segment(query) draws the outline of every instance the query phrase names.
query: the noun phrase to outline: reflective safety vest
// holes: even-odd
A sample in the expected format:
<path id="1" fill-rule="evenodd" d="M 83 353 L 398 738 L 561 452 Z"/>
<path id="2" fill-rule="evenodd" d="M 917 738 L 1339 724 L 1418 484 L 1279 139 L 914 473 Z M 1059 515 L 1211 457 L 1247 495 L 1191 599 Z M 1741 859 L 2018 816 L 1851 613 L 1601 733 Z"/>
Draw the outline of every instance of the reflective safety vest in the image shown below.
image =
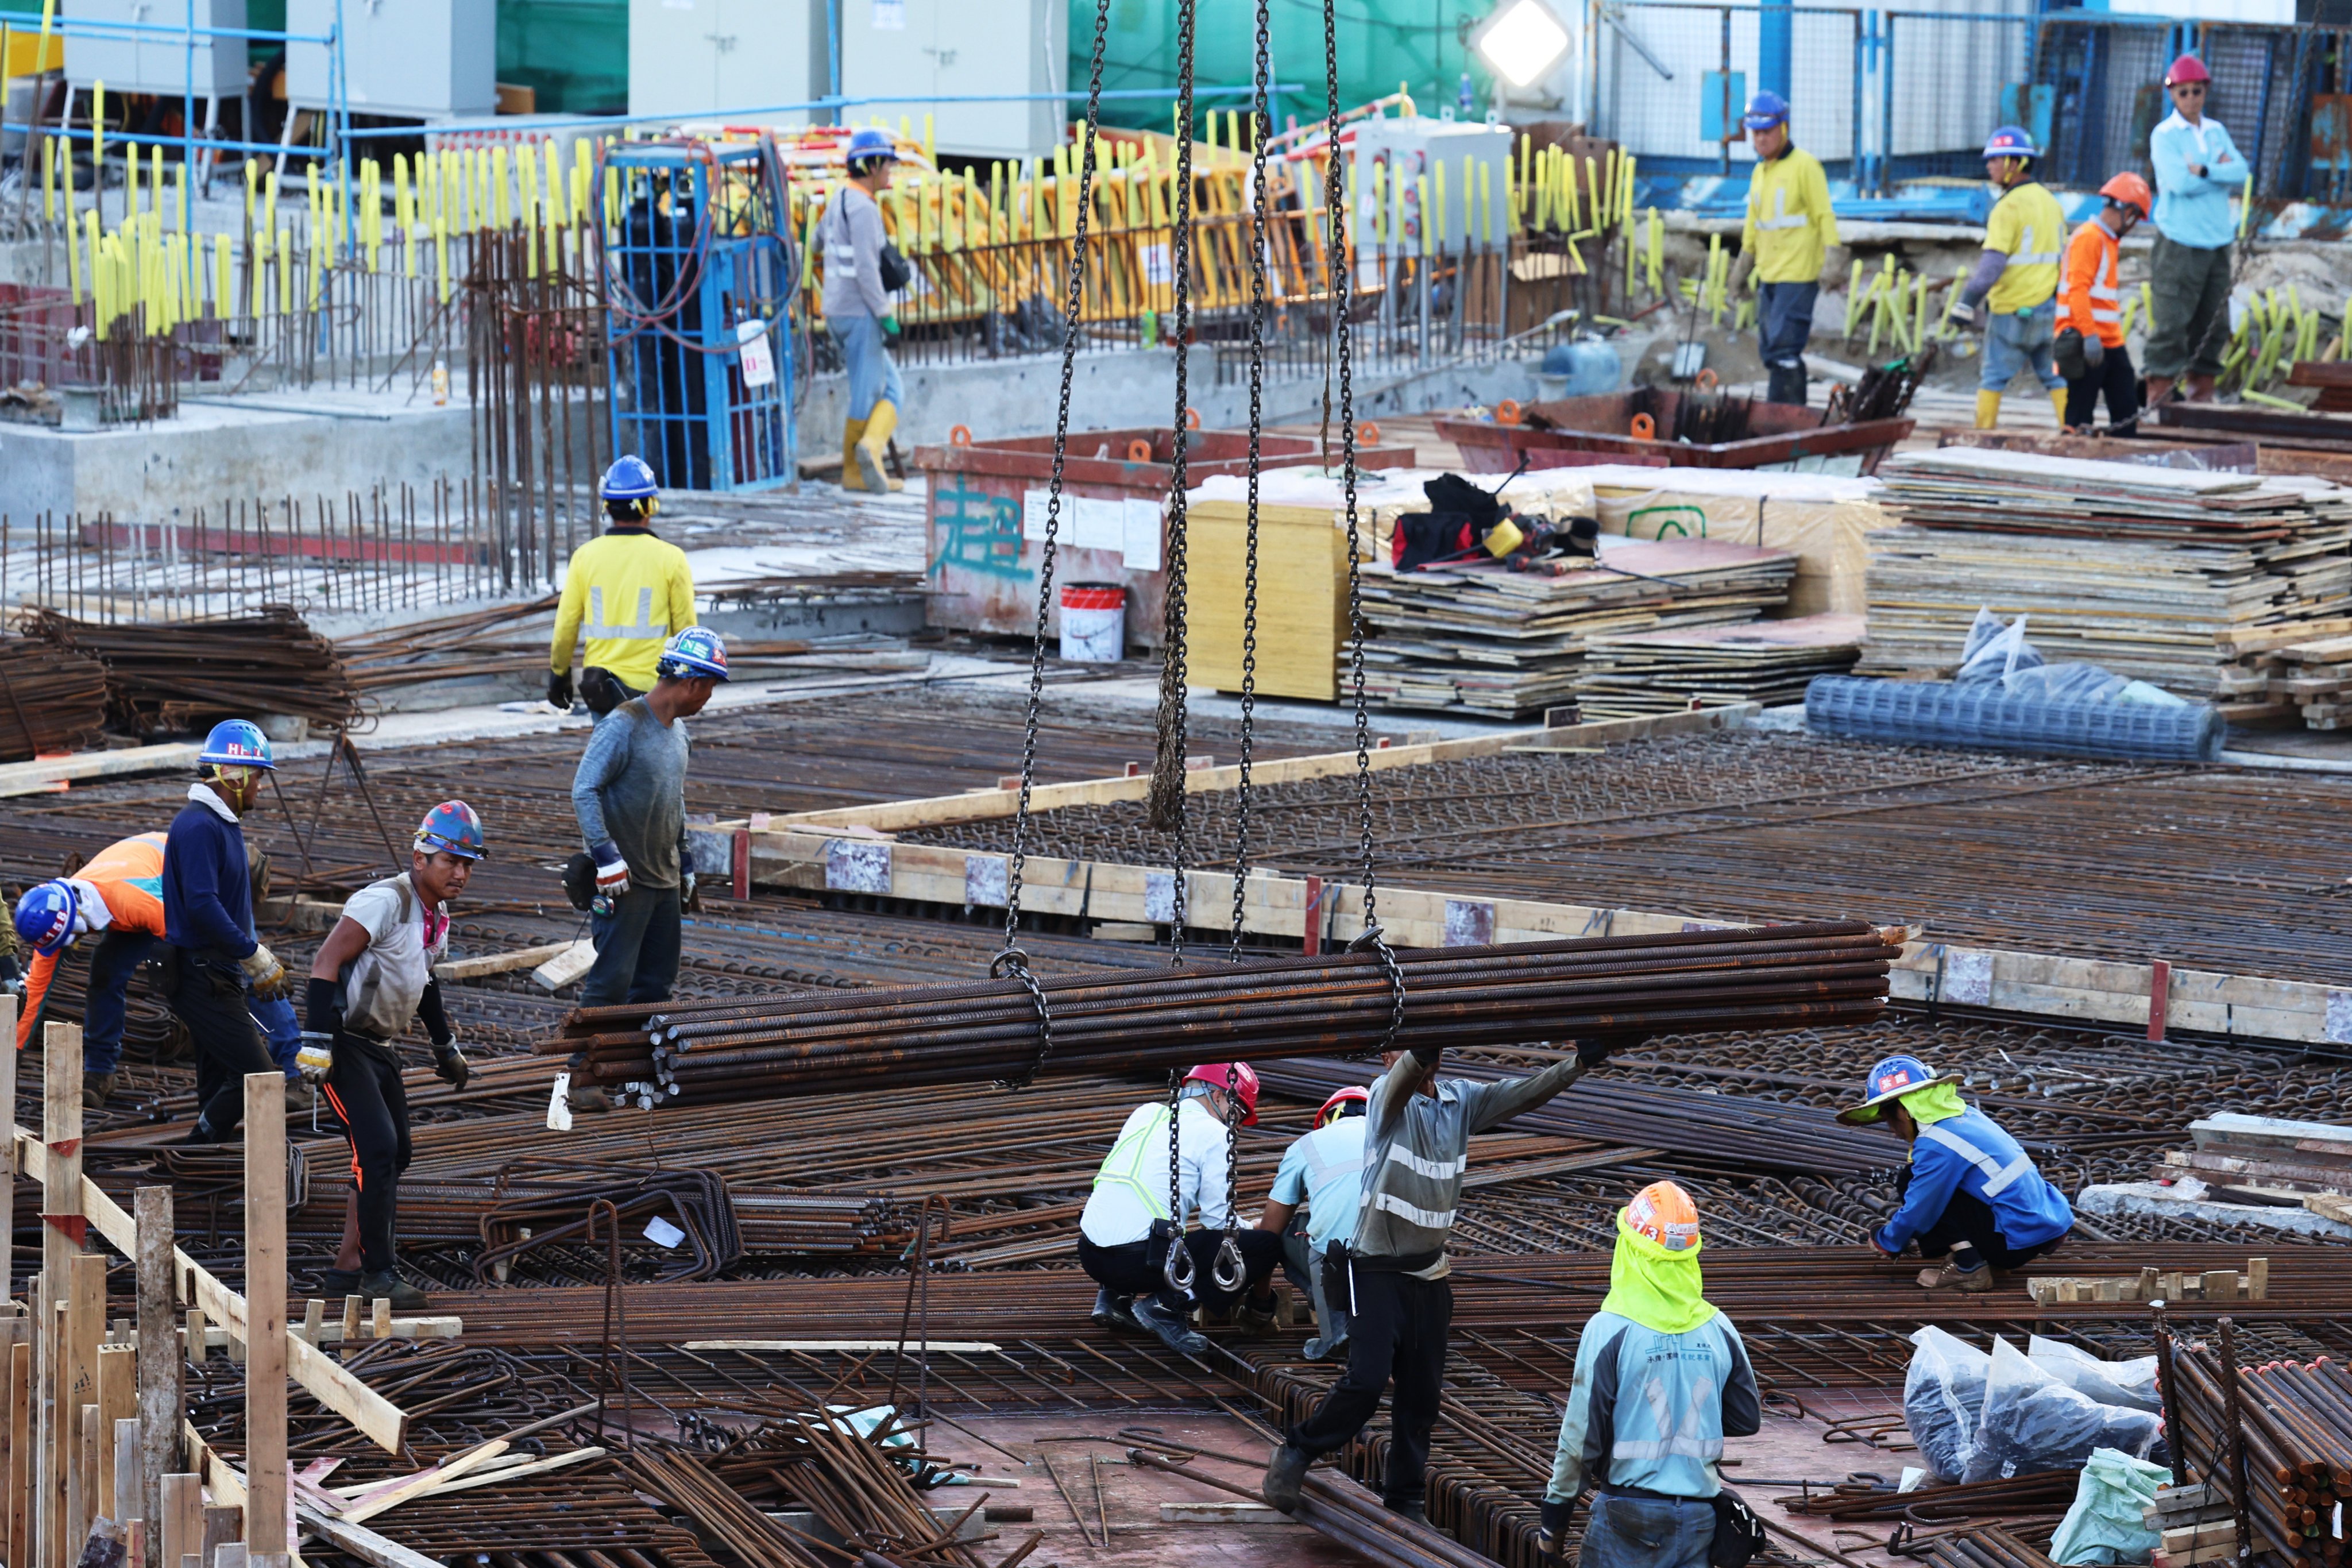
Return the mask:
<path id="1" fill-rule="evenodd" d="M 1128 1190 L 1156 1221 L 1171 1218 L 1164 1164 L 1156 1182 L 1145 1180 L 1144 1163 L 1158 1152 L 1156 1145 L 1164 1138 L 1169 1121 L 1165 1105 L 1153 1105 L 1148 1117 L 1129 1128 L 1108 1154 L 1094 1180 L 1093 1190 L 1099 1192 L 1107 1186 Z"/>
<path id="2" fill-rule="evenodd" d="M 630 688 L 642 691 L 652 687 L 664 643 L 677 632 L 696 624 L 692 574 L 683 551 L 641 529 L 612 531 L 577 548 L 569 563 L 553 634 L 550 667 L 558 673 L 572 669 L 575 639 L 585 635 L 584 668 L 604 668 Z"/>
<path id="3" fill-rule="evenodd" d="M 1876 1239 L 1882 1249 L 1894 1254 L 1942 1216 L 1957 1193 L 1966 1193 L 1988 1205 L 2004 1243 L 2015 1249 L 2033 1246 L 2061 1237 L 2072 1228 L 2074 1215 L 2066 1198 L 2041 1176 L 2032 1158 L 2016 1141 L 1982 1111 L 1971 1107 L 1960 1115 L 1921 1125 L 1911 1154 L 1911 1173 L 1901 1207 L 1880 1230 Z"/>
<path id="4" fill-rule="evenodd" d="M 2108 349 L 2125 345 L 2118 279 L 2119 242 L 2102 223 L 2094 218 L 2079 226 L 2067 247 L 2057 324 L 2061 331 L 2070 326 L 2085 338 L 2096 337 Z"/>
<path id="5" fill-rule="evenodd" d="M 2004 253 L 2006 259 L 2001 274 L 1987 296 L 1986 305 L 1996 314 L 2015 314 L 2032 310 L 2052 300 L 2057 291 L 2064 231 L 2064 216 L 2053 194 L 2036 181 L 2027 181 L 2007 191 L 1997 202 L 1988 220 L 1985 247 Z"/>

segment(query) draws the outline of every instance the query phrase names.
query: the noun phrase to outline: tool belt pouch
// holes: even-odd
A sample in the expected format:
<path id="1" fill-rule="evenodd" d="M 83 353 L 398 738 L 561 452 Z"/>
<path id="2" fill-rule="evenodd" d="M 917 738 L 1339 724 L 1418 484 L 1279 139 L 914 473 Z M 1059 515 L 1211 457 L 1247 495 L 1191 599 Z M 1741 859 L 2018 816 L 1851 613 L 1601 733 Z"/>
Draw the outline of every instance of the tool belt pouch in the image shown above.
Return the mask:
<path id="1" fill-rule="evenodd" d="M 1334 1312 L 1354 1313 L 1349 1249 L 1345 1242 L 1334 1241 L 1328 1245 L 1319 1261 L 1325 1304 Z"/>
<path id="2" fill-rule="evenodd" d="M 584 850 L 573 854 L 567 859 L 562 874 L 562 884 L 567 900 L 575 910 L 584 912 L 590 910 L 595 895 L 596 867 L 593 858 Z"/>
<path id="3" fill-rule="evenodd" d="M 2056 334 L 2053 343 L 2053 357 L 2056 368 L 2063 376 L 2069 380 L 2080 380 L 2089 374 L 2083 336 L 2078 330 L 2069 326 Z"/>
<path id="4" fill-rule="evenodd" d="M 905 289 L 912 280 L 913 269 L 905 258 L 891 242 L 885 240 L 877 257 L 878 279 L 885 293 L 894 293 Z"/>
<path id="5" fill-rule="evenodd" d="M 602 718 L 630 699 L 630 690 L 604 667 L 591 667 L 583 669 L 579 684 L 579 695 L 593 715 Z"/>
<path id="6" fill-rule="evenodd" d="M 1709 1568 L 1744 1568 L 1768 1545 L 1769 1538 L 1760 1520 L 1738 1494 L 1727 1488 L 1719 1490 L 1712 1500 L 1715 1514 L 1715 1528 L 1708 1557 Z"/>
<path id="7" fill-rule="evenodd" d="M 1147 1239 L 1147 1265 L 1156 1279 L 1165 1267 L 1171 1244 L 1179 1244 L 1177 1229 L 1171 1220 L 1153 1220 Z"/>

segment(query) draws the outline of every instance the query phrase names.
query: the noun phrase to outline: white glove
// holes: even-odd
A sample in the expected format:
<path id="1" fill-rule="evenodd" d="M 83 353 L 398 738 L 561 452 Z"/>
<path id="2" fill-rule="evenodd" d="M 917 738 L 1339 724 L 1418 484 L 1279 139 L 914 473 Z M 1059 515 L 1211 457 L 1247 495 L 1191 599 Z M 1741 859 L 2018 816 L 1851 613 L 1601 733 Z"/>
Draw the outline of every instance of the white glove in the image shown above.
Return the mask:
<path id="1" fill-rule="evenodd" d="M 296 1059 L 297 1070 L 305 1081 L 315 1085 L 323 1081 L 331 1073 L 333 1064 L 332 1036 L 310 1031 L 303 1031 L 299 1037 L 301 1042 Z"/>
<path id="2" fill-rule="evenodd" d="M 631 879 L 629 868 L 614 843 L 608 839 L 595 846 L 592 852 L 596 864 L 596 888 L 599 892 L 615 898 L 625 895 L 630 889 Z"/>
<path id="3" fill-rule="evenodd" d="M 283 966 L 266 945 L 257 945 L 253 952 L 238 962 L 240 969 L 256 995 L 267 999 L 281 997 L 285 993 L 287 978 Z"/>

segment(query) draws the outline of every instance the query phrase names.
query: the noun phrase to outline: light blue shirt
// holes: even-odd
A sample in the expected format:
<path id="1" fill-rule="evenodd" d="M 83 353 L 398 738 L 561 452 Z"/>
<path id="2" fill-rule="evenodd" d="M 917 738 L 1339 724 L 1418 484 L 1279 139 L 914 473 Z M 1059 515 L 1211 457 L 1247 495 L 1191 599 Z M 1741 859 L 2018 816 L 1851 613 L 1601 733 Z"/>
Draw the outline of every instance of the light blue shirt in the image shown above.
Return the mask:
<path id="1" fill-rule="evenodd" d="M 2176 111 L 2152 132 L 2150 146 L 2158 192 L 2154 220 L 2158 230 L 2174 244 L 2210 250 L 2231 244 L 2237 231 L 2229 199 L 2251 179 L 2251 169 L 2221 122 L 2208 116 L 2193 126 Z M 2189 171 L 2192 164 L 2206 168 L 2202 176 Z"/>
<path id="2" fill-rule="evenodd" d="M 1308 1235 L 1311 1249 L 1319 1256 L 1332 1240 L 1345 1240 L 1352 1236 L 1360 1205 L 1366 1123 L 1362 1116 L 1347 1116 L 1295 1140 L 1284 1154 L 1270 1193 L 1273 1202 L 1294 1205 L 1304 1200 L 1308 1206 Z"/>

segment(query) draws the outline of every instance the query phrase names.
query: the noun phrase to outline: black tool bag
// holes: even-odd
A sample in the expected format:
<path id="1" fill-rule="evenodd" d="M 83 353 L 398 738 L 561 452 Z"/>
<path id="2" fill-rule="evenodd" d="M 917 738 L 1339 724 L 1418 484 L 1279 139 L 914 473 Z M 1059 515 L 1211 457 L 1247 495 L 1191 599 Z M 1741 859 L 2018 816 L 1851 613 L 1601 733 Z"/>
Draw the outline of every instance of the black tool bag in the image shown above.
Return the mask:
<path id="1" fill-rule="evenodd" d="M 1319 1262 L 1326 1307 L 1331 1311 L 1350 1313 L 1354 1311 L 1349 1249 L 1347 1243 L 1336 1240 L 1328 1244 Z"/>
<path id="2" fill-rule="evenodd" d="M 1712 1500 L 1716 1521 L 1708 1559 L 1710 1568 L 1743 1568 L 1769 1544 L 1769 1536 L 1760 1519 L 1738 1493 L 1723 1487 Z"/>
<path id="3" fill-rule="evenodd" d="M 565 863 L 562 874 L 562 884 L 567 900 L 574 910 L 584 912 L 590 910 L 596 892 L 596 866 L 593 856 L 583 850 L 572 855 Z"/>
<path id="4" fill-rule="evenodd" d="M 1460 512 L 1402 513 L 1395 521 L 1391 544 L 1391 562 L 1400 572 L 1412 572 L 1431 562 L 1463 555 L 1475 547 L 1478 536 L 1472 531 L 1469 520 Z"/>
<path id="5" fill-rule="evenodd" d="M 2079 331 L 2070 326 L 2057 332 L 2053 343 L 2053 357 L 2058 372 L 2068 380 L 2080 380 L 2089 374 L 2084 338 Z"/>
<path id="6" fill-rule="evenodd" d="M 907 288 L 914 277 L 911 266 L 892 242 L 885 240 L 878 254 L 878 278 L 885 293 L 895 293 Z"/>

